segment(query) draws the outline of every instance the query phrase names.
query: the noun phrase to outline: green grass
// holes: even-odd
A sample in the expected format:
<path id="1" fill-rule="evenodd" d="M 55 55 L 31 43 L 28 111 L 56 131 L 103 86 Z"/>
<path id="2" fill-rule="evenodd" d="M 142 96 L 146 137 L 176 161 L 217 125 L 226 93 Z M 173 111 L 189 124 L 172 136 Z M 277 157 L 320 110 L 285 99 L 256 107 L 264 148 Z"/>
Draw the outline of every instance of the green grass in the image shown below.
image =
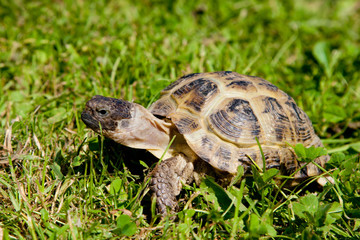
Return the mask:
<path id="1" fill-rule="evenodd" d="M 206 239 L 251 238 L 310 239 L 360 239 L 360 165 L 359 161 L 360 143 L 360 8 L 358 1 L 276 1 L 150 1 L 82 1 L 78 0 L 42 1 L 0 0 L 0 237 L 21 239 L 115 239 L 119 238 Z M 331 170 L 336 182 L 336 186 L 326 186 L 323 190 L 312 192 L 302 187 L 291 190 L 277 187 L 272 179 L 274 172 L 261 173 L 254 169 L 254 178 L 243 179 L 240 184 L 221 189 L 212 179 L 205 179 L 200 186 L 185 186 L 179 198 L 181 212 L 176 219 L 161 219 L 154 214 L 154 203 L 150 197 L 147 177 L 155 160 L 148 152 L 129 149 L 99 138 L 82 123 L 79 117 L 86 101 L 96 94 L 132 100 L 147 106 L 157 98 L 161 89 L 185 73 L 230 70 L 267 79 L 291 95 L 308 114 L 333 158 L 327 168 Z"/>

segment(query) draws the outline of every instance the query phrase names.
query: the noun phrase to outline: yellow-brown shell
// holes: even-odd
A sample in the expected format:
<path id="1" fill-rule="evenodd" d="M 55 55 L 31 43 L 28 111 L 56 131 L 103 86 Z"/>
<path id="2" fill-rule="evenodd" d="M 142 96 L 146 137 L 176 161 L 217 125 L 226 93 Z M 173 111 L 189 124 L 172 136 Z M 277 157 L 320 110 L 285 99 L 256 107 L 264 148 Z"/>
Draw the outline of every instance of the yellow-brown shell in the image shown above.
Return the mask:
<path id="1" fill-rule="evenodd" d="M 292 149 L 288 144 L 293 145 L 303 143 L 305 147 L 316 146 L 322 146 L 321 141 L 315 133 L 310 120 L 303 110 L 299 108 L 290 96 L 262 78 L 243 75 L 233 72 L 227 72 L 199 73 L 187 75 L 182 77 L 166 88 L 162 92 L 161 98 L 150 107 L 150 111 L 155 115 L 167 117 L 175 124 L 179 132 L 183 134 L 188 144 L 199 157 L 217 169 L 235 174 L 240 164 L 248 171 L 253 160 L 262 168 L 262 159 L 256 137 L 259 141 L 264 153 L 267 168 L 278 168 L 284 173 L 291 173 L 300 166 Z M 312 164 L 310 164 L 294 177 L 300 178 L 316 175 L 321 172 Z M 328 159 L 328 155 L 315 160 L 322 166 Z"/>

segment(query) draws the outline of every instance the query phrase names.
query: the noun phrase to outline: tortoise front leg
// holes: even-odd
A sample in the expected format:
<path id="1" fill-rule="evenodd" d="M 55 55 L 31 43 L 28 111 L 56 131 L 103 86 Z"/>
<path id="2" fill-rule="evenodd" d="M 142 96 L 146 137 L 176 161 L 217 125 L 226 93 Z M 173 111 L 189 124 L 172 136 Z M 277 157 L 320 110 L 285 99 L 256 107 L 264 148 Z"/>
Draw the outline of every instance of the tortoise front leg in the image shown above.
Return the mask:
<path id="1" fill-rule="evenodd" d="M 167 207 L 169 207 L 171 211 L 175 211 L 177 205 L 176 196 L 180 193 L 182 186 L 181 182 L 185 182 L 190 183 L 193 179 L 193 163 L 188 161 L 183 155 L 180 154 L 176 156 L 165 160 L 160 163 L 152 172 L 151 189 L 156 196 L 157 207 L 160 214 L 165 215 L 167 212 Z"/>

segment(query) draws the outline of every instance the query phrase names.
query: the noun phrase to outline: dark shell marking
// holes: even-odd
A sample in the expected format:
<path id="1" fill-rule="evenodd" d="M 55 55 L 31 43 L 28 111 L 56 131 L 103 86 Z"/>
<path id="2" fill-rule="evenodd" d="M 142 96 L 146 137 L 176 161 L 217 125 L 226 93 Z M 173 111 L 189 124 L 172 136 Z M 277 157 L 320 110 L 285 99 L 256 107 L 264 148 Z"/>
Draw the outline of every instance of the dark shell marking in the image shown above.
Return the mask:
<path id="1" fill-rule="evenodd" d="M 258 83 L 258 85 L 263 86 L 265 86 L 267 90 L 275 92 L 278 91 L 278 87 L 277 87 L 274 85 L 264 80 L 264 82 Z"/>
<path id="2" fill-rule="evenodd" d="M 296 142 L 306 142 L 309 140 L 311 141 L 312 138 L 315 134 L 310 121 L 307 115 L 292 101 L 288 101 L 285 103 L 287 107 L 288 105 L 288 110 L 291 116 L 292 121 L 291 122 L 295 129 L 295 136 L 297 136 Z"/>
<path id="3" fill-rule="evenodd" d="M 216 151 L 215 156 L 214 156 L 217 161 L 217 166 L 220 170 L 225 171 L 227 171 L 228 170 L 230 166 L 231 156 L 231 151 L 230 151 L 225 147 L 220 146 L 218 150 Z"/>
<path id="4" fill-rule="evenodd" d="M 252 82 L 248 81 L 243 81 L 245 80 L 239 81 L 235 80 L 230 83 L 226 85 L 228 87 L 233 85 L 238 86 L 240 86 L 242 88 L 246 88 L 250 85 L 253 85 Z"/>
<path id="5" fill-rule="evenodd" d="M 255 137 L 259 137 L 261 131 L 258 119 L 254 113 L 248 101 L 241 99 L 231 99 L 224 110 L 219 110 L 209 116 L 210 125 L 213 130 L 226 139 L 230 139 L 234 142 L 238 142 L 242 137 L 242 133 L 245 132 L 244 137 L 252 136 L 255 140 Z"/>
<path id="6" fill-rule="evenodd" d="M 217 72 L 214 72 L 210 74 L 217 75 L 220 77 L 225 77 L 231 75 L 239 75 L 235 72 L 229 71 L 221 71 Z"/>
<path id="7" fill-rule="evenodd" d="M 265 108 L 263 112 L 265 114 L 270 114 L 272 119 L 272 124 L 273 122 L 275 126 L 274 131 L 275 129 L 276 140 L 280 142 L 285 138 L 286 138 L 285 134 L 289 132 L 290 129 L 290 134 L 292 134 L 293 133 L 288 116 L 286 114 L 283 108 L 275 98 L 269 97 L 265 97 L 264 100 L 265 104 Z"/>
<path id="8" fill-rule="evenodd" d="M 186 115 L 179 117 L 173 117 L 172 120 L 178 129 L 178 131 L 182 134 L 192 132 L 199 128 L 199 124 L 197 120 L 189 116 L 184 116 Z"/>
<path id="9" fill-rule="evenodd" d="M 183 103 L 197 112 L 200 112 L 202 108 L 206 101 L 207 101 L 218 92 L 218 88 L 216 84 L 212 81 L 207 79 L 199 78 L 186 84 L 178 89 L 172 94 L 177 101 L 180 99 L 186 98 L 186 99 Z"/>
<path id="10" fill-rule="evenodd" d="M 168 99 L 164 99 L 161 101 L 157 101 L 151 106 L 149 110 L 150 110 L 152 114 L 159 116 L 161 116 L 165 117 L 169 115 L 170 114 L 175 111 L 175 107 L 173 103 L 171 103 Z"/>
<path id="11" fill-rule="evenodd" d="M 201 145 L 204 150 L 208 151 L 212 151 L 213 149 L 214 143 L 208 138 L 210 137 L 204 136 L 203 136 L 201 140 Z"/>
<path id="12" fill-rule="evenodd" d="M 179 85 L 180 83 L 184 82 L 184 81 L 189 79 L 195 77 L 201 73 L 193 73 L 191 74 L 185 75 L 165 88 L 163 91 L 168 91 Z"/>
<path id="13" fill-rule="evenodd" d="M 252 82 L 248 81 L 240 80 L 242 81 L 235 80 L 225 86 L 232 89 L 239 89 L 244 90 L 246 91 L 251 89 L 255 90 L 255 87 Z"/>

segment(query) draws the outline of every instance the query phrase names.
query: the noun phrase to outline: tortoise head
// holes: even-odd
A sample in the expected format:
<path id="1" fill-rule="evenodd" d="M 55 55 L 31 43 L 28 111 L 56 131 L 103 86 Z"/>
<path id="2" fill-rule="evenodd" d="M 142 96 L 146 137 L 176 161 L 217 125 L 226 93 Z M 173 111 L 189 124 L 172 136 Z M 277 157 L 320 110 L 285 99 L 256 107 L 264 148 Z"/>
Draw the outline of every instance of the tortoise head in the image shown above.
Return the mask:
<path id="1" fill-rule="evenodd" d="M 86 125 L 97 133 L 101 133 L 105 136 L 119 143 L 130 147 L 153 150 L 153 155 L 163 153 L 170 141 L 169 133 L 171 124 L 155 117 L 152 113 L 142 106 L 138 104 L 129 102 L 119 99 L 105 97 L 97 95 L 87 102 L 84 110 L 81 115 L 81 119 Z M 154 151 L 158 151 L 159 153 L 154 153 Z"/>
<path id="2" fill-rule="evenodd" d="M 110 98 L 102 96 L 97 95 L 87 102 L 84 110 L 81 115 L 82 121 L 90 128 L 96 132 L 100 132 L 100 125 L 106 137 L 108 132 L 116 131 L 119 125 L 119 124 L 125 127 L 130 119 L 133 117 L 134 104 L 120 99 Z"/>

